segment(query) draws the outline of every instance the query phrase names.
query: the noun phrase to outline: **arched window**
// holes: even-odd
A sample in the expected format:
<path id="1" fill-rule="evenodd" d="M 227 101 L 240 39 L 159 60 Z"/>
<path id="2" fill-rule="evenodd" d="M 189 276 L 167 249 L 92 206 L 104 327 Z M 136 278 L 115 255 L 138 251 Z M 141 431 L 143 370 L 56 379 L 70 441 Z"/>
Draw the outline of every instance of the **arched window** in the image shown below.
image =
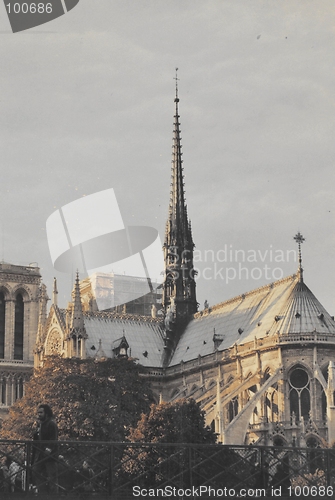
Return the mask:
<path id="1" fill-rule="evenodd" d="M 325 391 L 321 383 L 318 379 L 315 380 L 316 396 L 316 400 L 317 414 L 316 419 L 321 419 L 325 422 L 326 422 L 327 416 L 327 399 Z M 328 380 L 328 367 L 327 367 L 322 370 L 322 373 L 327 384 Z"/>
<path id="2" fill-rule="evenodd" d="M 294 412 L 296 418 L 300 419 L 302 416 L 305 420 L 309 418 L 310 410 L 310 380 L 308 375 L 306 371 L 301 367 L 297 367 L 292 371 L 289 379 L 290 389 L 290 412 L 291 416 Z"/>
<path id="3" fill-rule="evenodd" d="M 18 378 L 20 379 L 16 380 L 16 399 L 21 399 L 23 396 L 23 380 L 22 378 Z"/>
<path id="4" fill-rule="evenodd" d="M 276 422 L 279 420 L 279 416 L 278 397 L 278 391 L 276 390 L 272 393 L 271 402 L 271 416 L 272 422 Z"/>
<path id="5" fill-rule="evenodd" d="M 1 399 L 1 403 L 2 405 L 6 405 L 7 395 L 7 380 L 4 376 L 1 381 L 1 395 L 0 393 Z"/>
<path id="6" fill-rule="evenodd" d="M 267 418 L 267 421 L 272 422 L 277 422 L 278 420 L 278 398 L 277 385 L 265 394 L 265 406 L 264 413 Z"/>
<path id="7" fill-rule="evenodd" d="M 4 359 L 5 355 L 5 305 L 6 307 L 4 294 L 0 291 L 0 359 Z"/>
<path id="8" fill-rule="evenodd" d="M 14 360 L 23 360 L 23 343 L 24 321 L 24 304 L 22 295 L 18 294 L 16 297 L 15 306 L 15 318 L 14 341 Z"/>
<path id="9" fill-rule="evenodd" d="M 228 414 L 229 422 L 230 422 L 235 418 L 238 413 L 238 399 L 236 395 L 229 403 L 228 406 Z"/>

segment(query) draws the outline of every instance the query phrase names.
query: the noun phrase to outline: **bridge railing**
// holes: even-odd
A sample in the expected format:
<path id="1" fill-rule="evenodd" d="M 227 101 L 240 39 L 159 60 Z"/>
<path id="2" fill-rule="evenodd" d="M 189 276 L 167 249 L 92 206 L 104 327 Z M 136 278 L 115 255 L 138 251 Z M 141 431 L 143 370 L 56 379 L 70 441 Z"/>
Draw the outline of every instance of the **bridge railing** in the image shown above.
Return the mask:
<path id="1" fill-rule="evenodd" d="M 202 498 L 217 496 L 243 496 L 243 491 L 265 492 L 257 496 L 292 496 L 330 497 L 335 493 L 335 449 L 305 448 L 180 444 L 124 443 L 60 441 L 50 453 L 44 451 L 51 442 L 12 441 L 0 440 L 0 498 L 4 493 L 23 492 L 44 498 L 45 492 L 61 494 L 85 495 L 90 497 L 127 499 L 149 495 L 150 488 L 156 496 L 197 497 L 200 492 Z"/>

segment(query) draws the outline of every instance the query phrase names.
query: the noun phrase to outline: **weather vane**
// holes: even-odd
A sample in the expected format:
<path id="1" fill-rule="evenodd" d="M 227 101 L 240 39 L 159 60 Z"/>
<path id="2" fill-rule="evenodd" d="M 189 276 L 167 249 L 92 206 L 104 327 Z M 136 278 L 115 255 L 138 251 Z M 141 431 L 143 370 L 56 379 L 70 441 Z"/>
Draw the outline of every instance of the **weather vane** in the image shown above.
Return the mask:
<path id="1" fill-rule="evenodd" d="M 301 281 L 302 281 L 302 270 L 303 272 L 302 264 L 301 245 L 305 240 L 305 239 L 299 230 L 298 233 L 292 238 L 295 240 L 298 245 L 299 264 L 299 269 Z"/>

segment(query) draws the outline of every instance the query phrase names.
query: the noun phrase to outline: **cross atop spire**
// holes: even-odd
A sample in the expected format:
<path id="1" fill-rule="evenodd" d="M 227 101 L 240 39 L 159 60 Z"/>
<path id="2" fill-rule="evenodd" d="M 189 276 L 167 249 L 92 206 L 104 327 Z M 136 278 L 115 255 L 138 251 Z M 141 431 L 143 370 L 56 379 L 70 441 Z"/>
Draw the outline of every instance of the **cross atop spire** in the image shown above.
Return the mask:
<path id="1" fill-rule="evenodd" d="M 174 78 L 176 82 L 176 93 L 175 102 L 179 102 L 178 93 L 178 84 L 179 78 L 177 77 L 178 73 L 178 69 L 176 66 L 176 76 Z"/>
<path id="2" fill-rule="evenodd" d="M 299 263 L 299 267 L 298 271 L 300 275 L 300 282 L 303 282 L 303 274 L 302 261 L 301 246 L 305 239 L 299 230 L 298 232 L 293 238 L 296 242 L 298 245 L 298 251 Z"/>

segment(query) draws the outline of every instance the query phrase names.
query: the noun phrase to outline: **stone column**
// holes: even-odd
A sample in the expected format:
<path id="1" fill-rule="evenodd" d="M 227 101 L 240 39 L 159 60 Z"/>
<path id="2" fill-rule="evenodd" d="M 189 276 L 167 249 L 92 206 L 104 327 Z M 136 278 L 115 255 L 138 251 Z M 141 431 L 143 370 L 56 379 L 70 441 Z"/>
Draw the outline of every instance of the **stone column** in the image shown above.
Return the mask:
<path id="1" fill-rule="evenodd" d="M 333 361 L 330 361 L 328 367 L 328 384 L 326 396 L 327 398 L 327 414 L 328 436 L 328 443 L 331 447 L 335 441 L 335 403 L 334 399 L 335 393 L 335 365 Z"/>
<path id="2" fill-rule="evenodd" d="M 5 354 L 4 359 L 9 360 L 14 358 L 14 335 L 15 313 L 15 300 L 11 299 L 6 300 L 5 309 Z"/>

